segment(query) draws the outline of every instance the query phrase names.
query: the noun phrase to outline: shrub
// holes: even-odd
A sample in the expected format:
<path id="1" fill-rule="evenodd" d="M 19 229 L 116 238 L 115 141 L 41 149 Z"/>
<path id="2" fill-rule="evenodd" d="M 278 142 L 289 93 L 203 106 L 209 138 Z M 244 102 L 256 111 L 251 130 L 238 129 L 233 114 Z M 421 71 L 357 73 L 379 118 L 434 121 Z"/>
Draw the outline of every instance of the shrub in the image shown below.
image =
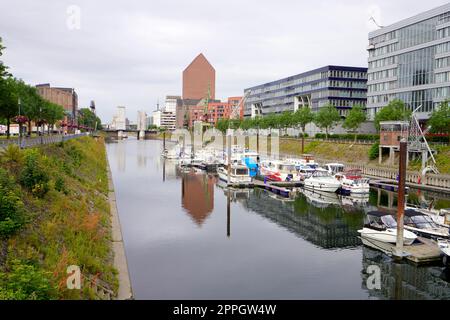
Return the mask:
<path id="1" fill-rule="evenodd" d="M 65 188 L 65 183 L 64 179 L 60 176 L 58 176 L 55 181 L 55 190 L 57 190 L 58 192 L 62 192 L 66 194 L 67 194 L 66 187 Z"/>
<path id="2" fill-rule="evenodd" d="M 370 161 L 371 160 L 373 160 L 379 157 L 379 142 L 375 142 L 370 148 L 368 153 Z"/>
<path id="3" fill-rule="evenodd" d="M 10 271 L 7 273 L 0 273 L 0 300 L 46 300 L 55 298 L 55 289 L 51 284 L 49 280 L 50 274 L 45 273 L 34 266 L 26 264 L 18 260 L 13 260 L 10 267 Z"/>
<path id="4" fill-rule="evenodd" d="M 0 168 L 0 238 L 5 238 L 17 231 L 25 222 L 24 206 L 18 194 L 18 191 L 14 189 L 14 186 L 13 182 L 6 172 L 6 171 Z"/>
<path id="5" fill-rule="evenodd" d="M 48 192 L 49 188 L 48 184 L 49 180 L 49 176 L 42 163 L 39 152 L 35 149 L 31 149 L 26 151 L 25 158 L 25 162 L 24 167 L 21 174 L 20 183 L 26 188 L 30 191 L 36 196 L 41 198 Z"/>

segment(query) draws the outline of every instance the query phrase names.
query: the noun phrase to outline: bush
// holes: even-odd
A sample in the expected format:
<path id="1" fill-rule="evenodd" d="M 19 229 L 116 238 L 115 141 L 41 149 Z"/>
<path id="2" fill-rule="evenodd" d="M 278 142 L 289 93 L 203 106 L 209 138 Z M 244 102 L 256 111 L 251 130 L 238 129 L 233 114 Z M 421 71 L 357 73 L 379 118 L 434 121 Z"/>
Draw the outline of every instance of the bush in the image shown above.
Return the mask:
<path id="1" fill-rule="evenodd" d="M 0 238 L 5 238 L 17 231 L 25 222 L 24 206 L 19 196 L 18 191 L 14 189 L 14 185 L 12 180 L 8 175 L 6 171 L 0 168 Z"/>
<path id="2" fill-rule="evenodd" d="M 64 179 L 60 176 L 58 176 L 55 181 L 55 190 L 59 191 L 57 192 L 62 192 L 66 194 L 67 194 L 67 189 L 66 191 L 65 183 Z"/>
<path id="3" fill-rule="evenodd" d="M 328 137 L 329 140 L 353 140 L 354 138 L 354 134 L 330 134 Z M 357 140 L 363 140 L 376 141 L 380 138 L 378 134 L 357 134 Z M 320 139 L 325 139 L 326 135 L 322 133 L 317 133 L 316 135 L 315 133 L 315 138 Z"/>
<path id="4" fill-rule="evenodd" d="M 6 273 L 0 273 L 0 300 L 46 300 L 55 298 L 55 289 L 51 284 L 49 280 L 50 274 L 45 273 L 32 265 L 25 264 L 18 260 L 13 260 L 10 267 L 10 272 Z"/>
<path id="5" fill-rule="evenodd" d="M 370 148 L 368 153 L 370 161 L 371 160 L 373 160 L 379 157 L 379 142 L 375 142 Z"/>
<path id="6" fill-rule="evenodd" d="M 48 184 L 49 180 L 49 175 L 45 169 L 42 163 L 39 152 L 35 149 L 31 149 L 26 151 L 25 158 L 25 163 L 21 175 L 20 183 L 26 188 L 30 191 L 36 196 L 41 198 L 48 192 L 49 188 Z"/>

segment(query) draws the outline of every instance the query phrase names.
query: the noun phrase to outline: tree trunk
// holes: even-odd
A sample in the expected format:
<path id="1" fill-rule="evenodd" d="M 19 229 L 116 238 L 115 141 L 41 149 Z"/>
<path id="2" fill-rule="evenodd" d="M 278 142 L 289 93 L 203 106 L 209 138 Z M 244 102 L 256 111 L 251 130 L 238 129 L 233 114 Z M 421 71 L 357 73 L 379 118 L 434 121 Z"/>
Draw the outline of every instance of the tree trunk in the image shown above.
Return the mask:
<path id="1" fill-rule="evenodd" d="M 328 139 L 328 128 L 327 127 L 325 128 L 326 134 L 326 142 Z"/>
<path id="2" fill-rule="evenodd" d="M 30 138 L 32 131 L 32 127 L 31 120 L 29 120 L 28 123 L 28 129 L 27 136 L 29 136 Z"/>
<path id="3" fill-rule="evenodd" d="M 357 139 L 357 131 L 354 136 L 354 143 L 356 143 Z"/>
<path id="4" fill-rule="evenodd" d="M 304 143 L 305 133 L 305 129 L 306 128 L 302 127 L 302 138 L 301 151 L 302 155 L 304 152 Z"/>

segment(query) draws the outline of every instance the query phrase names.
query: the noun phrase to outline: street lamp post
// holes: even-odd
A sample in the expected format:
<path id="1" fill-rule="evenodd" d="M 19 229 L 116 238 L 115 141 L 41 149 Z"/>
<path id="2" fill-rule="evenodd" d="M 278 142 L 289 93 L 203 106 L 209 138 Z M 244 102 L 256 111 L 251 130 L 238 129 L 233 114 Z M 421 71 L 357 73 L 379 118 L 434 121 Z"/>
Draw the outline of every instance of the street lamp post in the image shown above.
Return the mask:
<path id="1" fill-rule="evenodd" d="M 22 127 L 21 123 L 19 123 L 19 147 L 23 146 L 22 145 L 22 133 L 21 131 Z M 21 113 L 21 100 L 19 96 L 18 101 L 18 113 L 20 119 Z"/>

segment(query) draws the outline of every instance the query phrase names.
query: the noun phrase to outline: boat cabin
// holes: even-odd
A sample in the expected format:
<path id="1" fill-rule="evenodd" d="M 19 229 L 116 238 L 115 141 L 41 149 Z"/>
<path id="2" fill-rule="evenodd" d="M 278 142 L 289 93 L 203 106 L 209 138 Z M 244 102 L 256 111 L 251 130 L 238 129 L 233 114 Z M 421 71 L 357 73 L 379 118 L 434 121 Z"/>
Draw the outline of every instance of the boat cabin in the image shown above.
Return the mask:
<path id="1" fill-rule="evenodd" d="M 404 211 L 404 224 L 410 226 L 420 229 L 435 229 L 440 227 L 432 220 L 432 218 L 416 210 L 410 209 L 408 209 Z"/>
<path id="2" fill-rule="evenodd" d="M 367 214 L 364 220 L 364 227 L 370 228 L 376 230 L 385 230 L 388 228 L 396 228 L 397 226 L 396 220 L 395 220 L 391 214 L 385 212 L 379 211 L 372 211 L 368 213 Z"/>
<path id="3" fill-rule="evenodd" d="M 343 172 L 345 167 L 343 164 L 337 163 L 327 163 L 329 164 L 325 164 L 325 169 L 329 171 L 328 172 L 334 175 L 335 174 Z"/>

